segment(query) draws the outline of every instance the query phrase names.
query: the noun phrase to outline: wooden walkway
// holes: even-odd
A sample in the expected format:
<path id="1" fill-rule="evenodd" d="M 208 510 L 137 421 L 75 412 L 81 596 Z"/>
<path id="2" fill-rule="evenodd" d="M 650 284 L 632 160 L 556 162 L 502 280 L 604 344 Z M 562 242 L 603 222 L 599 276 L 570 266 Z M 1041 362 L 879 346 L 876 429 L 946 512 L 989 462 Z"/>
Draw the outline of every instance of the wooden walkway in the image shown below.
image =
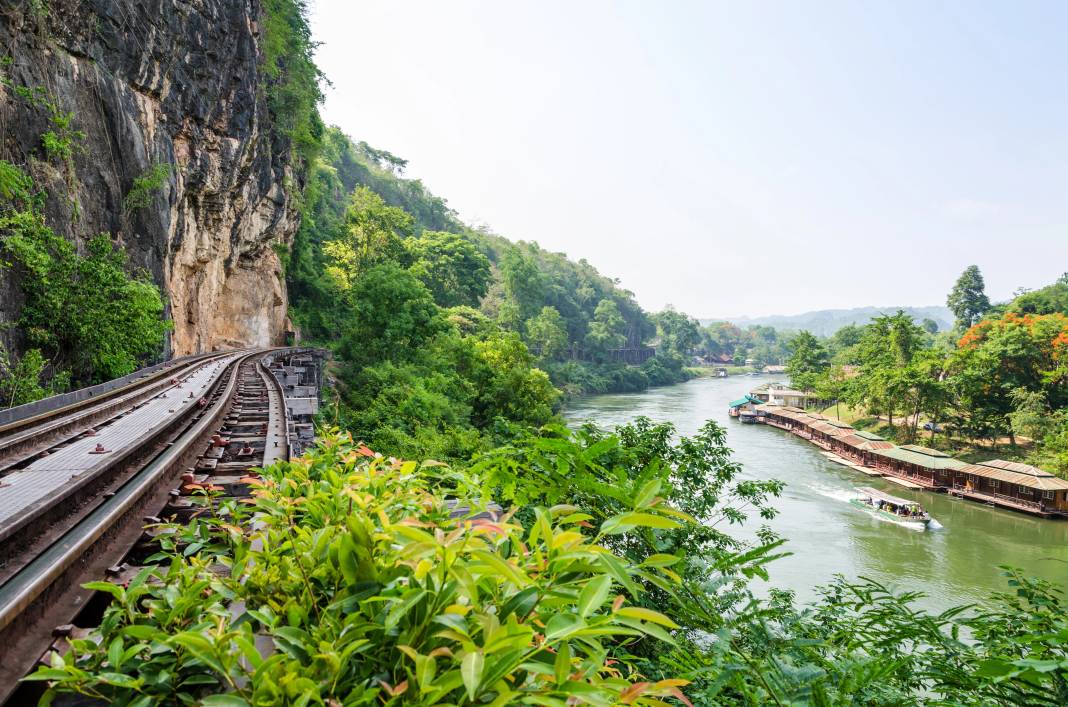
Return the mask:
<path id="1" fill-rule="evenodd" d="M 1042 509 L 1038 504 L 1028 504 L 1007 498 L 959 488 L 947 489 L 950 495 L 998 507 L 1020 511 L 1046 518 L 1068 517 L 1068 514 L 1053 510 Z"/>

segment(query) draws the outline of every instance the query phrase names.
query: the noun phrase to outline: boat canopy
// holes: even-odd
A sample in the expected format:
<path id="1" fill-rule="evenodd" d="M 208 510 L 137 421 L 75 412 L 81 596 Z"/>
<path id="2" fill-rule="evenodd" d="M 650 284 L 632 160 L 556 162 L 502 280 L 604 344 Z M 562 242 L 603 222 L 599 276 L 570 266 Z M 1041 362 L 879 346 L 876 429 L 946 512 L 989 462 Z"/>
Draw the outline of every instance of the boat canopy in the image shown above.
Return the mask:
<path id="1" fill-rule="evenodd" d="M 858 491 L 873 498 L 898 506 L 908 506 L 912 505 L 919 506 L 918 502 L 897 497 L 870 487 L 858 487 Z"/>

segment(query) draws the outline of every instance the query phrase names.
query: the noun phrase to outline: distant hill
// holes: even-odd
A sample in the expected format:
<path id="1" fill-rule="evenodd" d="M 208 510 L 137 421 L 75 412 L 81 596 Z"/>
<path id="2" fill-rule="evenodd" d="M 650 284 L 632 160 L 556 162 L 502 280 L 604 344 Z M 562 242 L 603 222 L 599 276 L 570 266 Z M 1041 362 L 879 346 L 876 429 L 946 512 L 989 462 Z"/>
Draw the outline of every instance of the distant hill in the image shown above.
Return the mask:
<path id="1" fill-rule="evenodd" d="M 729 321 L 741 327 L 746 327 L 755 325 L 770 326 L 782 330 L 807 330 L 819 336 L 829 336 L 842 327 L 851 324 L 864 325 L 873 318 L 882 314 L 892 314 L 901 308 L 918 322 L 925 318 L 930 318 L 938 324 L 940 331 L 951 329 L 954 321 L 952 313 L 945 306 L 903 307 L 890 306 L 888 307 L 864 307 L 848 309 L 834 309 L 813 311 L 795 315 L 776 315 L 761 317 L 738 317 L 701 319 L 702 326 L 717 321 Z"/>

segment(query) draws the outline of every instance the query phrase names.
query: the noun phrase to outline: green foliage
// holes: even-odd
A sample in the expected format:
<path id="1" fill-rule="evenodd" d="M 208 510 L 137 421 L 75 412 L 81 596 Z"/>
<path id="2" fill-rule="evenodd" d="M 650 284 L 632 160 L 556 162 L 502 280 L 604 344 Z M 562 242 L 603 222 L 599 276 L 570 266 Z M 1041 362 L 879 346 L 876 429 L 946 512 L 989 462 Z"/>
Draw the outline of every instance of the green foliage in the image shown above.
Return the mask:
<path id="1" fill-rule="evenodd" d="M 155 164 L 133 180 L 133 184 L 123 200 L 124 211 L 128 213 L 151 205 L 153 195 L 161 190 L 171 175 L 172 167 L 168 164 Z"/>
<path id="2" fill-rule="evenodd" d="M 534 360 L 527 348 L 517 334 L 509 332 L 481 340 L 474 344 L 476 357 L 468 375 L 477 392 L 472 402 L 475 426 L 485 426 L 497 418 L 523 425 L 542 425 L 551 418 L 558 393 L 544 372 L 534 367 Z"/>
<path id="3" fill-rule="evenodd" d="M 533 257 L 518 250 L 508 252 L 500 265 L 503 288 L 509 302 L 514 307 L 516 322 L 522 322 L 532 317 L 538 312 L 545 301 L 545 283 L 541 272 Z"/>
<path id="4" fill-rule="evenodd" d="M 670 643 L 671 620 L 661 613 L 634 604 L 643 598 L 642 583 L 657 580 L 663 571 L 655 565 L 643 567 L 613 553 L 605 544 L 619 528 L 671 521 L 672 509 L 652 498 L 642 511 L 592 531 L 568 508 L 533 509 L 538 522 L 526 527 L 507 516 L 495 522 L 452 517 L 446 497 L 469 498 L 479 480 L 457 470 L 385 460 L 343 437 L 331 436 L 307 458 L 269 468 L 249 508 L 227 503 L 216 516 L 187 527 L 164 526 L 160 566 L 143 570 L 128 586 L 92 584 L 115 598 L 92 638 L 72 641 L 71 650 L 31 677 L 52 682 L 49 693 L 76 692 L 117 704 L 147 703 L 260 704 L 431 705 L 613 703 L 626 694 L 630 705 L 655 705 L 679 690 L 686 680 L 645 681 L 636 673 L 629 647 Z M 256 634 L 270 636 L 277 650 L 266 656 L 257 649 Z M 210 569 L 218 562 L 230 570 L 218 575 Z M 228 610 L 237 601 L 243 610 L 237 617 Z M 247 527 L 255 514 L 257 530 Z"/>
<path id="5" fill-rule="evenodd" d="M 637 368 L 621 373 L 600 354 L 586 349 L 586 338 L 599 301 L 610 298 L 617 304 L 627 345 L 636 347 L 655 334 L 655 328 L 630 295 L 584 261 L 572 262 L 562 254 L 547 252 L 530 243 L 512 243 L 496 235 L 464 226 L 441 198 L 431 195 L 419 181 L 402 177 L 406 161 L 389 152 L 351 141 L 335 127 L 325 130 L 320 156 L 310 166 L 301 226 L 285 269 L 294 319 L 307 337 L 324 342 L 335 340 L 346 327 L 346 308 L 338 294 L 351 286 L 371 266 L 388 261 L 410 269 L 427 286 L 439 306 L 454 308 L 460 305 L 480 308 L 483 318 L 476 323 L 468 311 L 459 318 L 465 335 L 469 324 L 484 334 L 489 323 L 520 333 L 539 353 L 539 360 L 552 374 L 554 383 L 575 392 L 592 391 L 577 380 L 593 380 L 610 385 L 615 381 L 629 389 L 643 389 L 652 379 Z M 582 361 L 576 367 L 604 367 L 603 373 L 569 379 L 556 377 L 569 353 Z M 656 379 L 675 382 L 685 377 L 659 375 L 676 369 L 672 361 L 656 369 Z M 560 321 L 538 319 L 546 306 L 556 310 Z M 533 339 L 526 328 L 535 320 L 541 328 Z M 558 323 L 567 337 L 560 347 Z"/>
<path id="6" fill-rule="evenodd" d="M 412 262 L 411 270 L 431 291 L 437 304 L 442 307 L 452 307 L 462 305 L 476 307 L 487 291 L 491 274 L 489 261 L 470 240 L 456 234 L 437 231 L 425 231 L 417 238 L 409 238 L 405 244 Z"/>
<path id="7" fill-rule="evenodd" d="M 527 340 L 533 350 L 540 359 L 547 360 L 557 360 L 567 353 L 568 345 L 567 331 L 563 319 L 558 311 L 553 306 L 545 306 L 538 315 L 528 320 L 525 326 Z"/>
<path id="8" fill-rule="evenodd" d="M 292 143 L 297 154 L 306 162 L 312 161 L 321 143 L 324 129 L 317 107 L 323 99 L 321 84 L 326 80 L 313 61 L 316 44 L 312 39 L 304 0 L 263 0 L 263 40 L 261 48 L 263 80 L 272 121 L 271 126 L 276 136 L 285 138 Z"/>
<path id="9" fill-rule="evenodd" d="M 47 157 L 61 161 L 65 168 L 68 201 L 75 221 L 79 215 L 79 207 L 74 195 L 75 189 L 75 175 L 74 154 L 79 151 L 86 136 L 84 132 L 75 128 L 73 112 L 63 110 L 57 97 L 42 86 L 29 87 L 15 84 L 13 80 L 0 72 L 0 84 L 10 89 L 15 95 L 29 103 L 35 108 L 46 111 L 51 128 L 42 134 L 41 141 Z M 8 169 L 0 168 L 0 196 L 12 186 L 10 180 L 15 176 L 9 169 L 13 166 L 7 163 Z M 42 26 L 47 14 L 46 6 L 44 14 L 40 14 L 40 7 L 34 6 L 38 21 Z"/>
<path id="10" fill-rule="evenodd" d="M 30 199 L 33 185 L 32 179 L 17 166 L 6 161 L 0 159 L 0 199 L 12 202 L 26 202 Z"/>
<path id="11" fill-rule="evenodd" d="M 622 316 L 618 305 L 614 300 L 605 298 L 601 300 L 597 305 L 585 339 L 586 346 L 595 360 L 601 361 L 607 360 L 610 350 L 622 347 L 626 342 L 626 322 Z"/>
<path id="12" fill-rule="evenodd" d="M 746 359 L 753 359 L 755 366 L 760 367 L 770 364 L 782 364 L 789 354 L 788 335 L 769 326 L 756 325 L 742 329 L 729 322 L 712 322 L 701 331 L 701 342 L 698 347 L 702 353 L 715 359 L 724 356 L 730 357 L 736 365 L 742 365 Z"/>
<path id="13" fill-rule="evenodd" d="M 159 290 L 145 273 L 132 278 L 125 273 L 125 253 L 114 247 L 108 235 L 103 233 L 88 242 L 86 256 L 77 254 L 72 245 L 49 230 L 39 215 L 30 211 L 0 216 L 0 249 L 18 271 L 20 286 L 26 298 L 18 321 L 31 345 L 47 351 L 58 365 L 70 369 L 76 383 L 92 383 L 117 377 L 133 371 L 141 359 L 159 353 L 169 322 L 162 319 L 163 303 Z"/>
<path id="14" fill-rule="evenodd" d="M 750 591 L 751 579 L 772 580 L 781 540 L 764 527 L 745 542 L 729 531 L 754 514 L 769 520 L 783 484 L 746 479 L 724 445 L 723 429 L 710 422 L 695 436 L 674 441 L 674 428 L 641 419 L 615 430 L 547 428 L 490 451 L 468 470 L 387 459 L 332 432 L 306 457 L 268 468 L 249 504 L 224 501 L 189 526 L 162 526 L 157 561 L 124 586 L 99 581 L 88 586 L 114 597 L 99 626 L 29 678 L 50 683 L 46 699 L 73 692 L 110 703 L 295 704 L 670 704 L 669 699 L 704 705 L 815 704 L 914 705 L 1063 705 L 1068 695 L 1068 614 L 1060 588 L 1005 568 L 1010 592 L 994 596 L 989 608 L 956 607 L 935 615 L 916 609 L 919 592 L 896 594 L 874 581 L 834 579 L 811 606 L 795 607 L 791 592 L 773 588 L 765 600 Z M 455 518 L 447 498 L 481 509 L 473 499 L 493 497 L 520 507 L 496 520 Z M 275 650 L 262 653 L 256 637 L 269 637 Z"/>
<path id="15" fill-rule="evenodd" d="M 17 322 L 29 343 L 49 358 L 58 372 L 49 388 L 62 389 L 69 379 L 78 384 L 98 382 L 130 373 L 142 360 L 159 354 L 170 322 L 164 320 L 162 295 L 147 273 L 127 275 L 125 251 L 114 246 L 108 234 L 100 234 L 86 242 L 85 253 L 79 255 L 74 246 L 48 228 L 33 199 L 27 201 L 32 184 L 16 167 L 0 165 L 15 201 L 0 205 L 0 266 L 13 269 L 25 299 Z"/>
<path id="16" fill-rule="evenodd" d="M 994 437 L 1013 433 L 1009 416 L 1018 408 L 1018 401 L 1013 399 L 1022 391 L 1041 394 L 1052 409 L 1060 409 L 1068 403 L 1068 396 L 1064 383 L 1068 378 L 1063 352 L 1068 341 L 1068 317 L 1059 313 L 1044 315 L 1018 315 L 1011 312 L 983 320 L 964 333 L 947 364 L 952 376 L 949 381 L 957 401 L 957 424 L 969 434 L 978 437 Z"/>
<path id="17" fill-rule="evenodd" d="M 789 340 L 789 346 L 791 353 L 786 365 L 793 385 L 803 390 L 812 390 L 817 387 L 820 376 L 829 369 L 829 359 L 827 350 L 814 335 L 807 331 L 801 331 Z"/>
<path id="18" fill-rule="evenodd" d="M 69 385 L 70 376 L 68 372 L 62 371 L 50 376 L 46 375 L 46 368 L 50 365 L 38 349 L 31 349 L 20 357 L 12 355 L 7 349 L 0 347 L 0 405 L 11 407 L 35 401 L 45 397 L 63 392 Z"/>
<path id="19" fill-rule="evenodd" d="M 985 293 L 985 283 L 979 268 L 974 264 L 965 269 L 955 284 L 947 299 L 947 306 L 954 313 L 958 330 L 962 331 L 974 325 L 990 308 L 990 302 Z"/>
<path id="20" fill-rule="evenodd" d="M 1018 314 L 1051 314 L 1055 313 L 1068 314 L 1068 274 L 1060 278 L 1057 282 L 1044 288 L 1023 294 L 1017 297 L 1005 307 L 1005 311 Z"/>
<path id="21" fill-rule="evenodd" d="M 352 192 L 345 214 L 344 229 L 336 240 L 325 242 L 322 247 L 328 263 L 326 273 L 331 279 L 336 289 L 346 292 L 360 276 L 377 265 L 388 263 L 407 265 L 410 259 L 404 240 L 411 234 L 413 223 L 411 216 L 399 208 L 389 206 L 376 194 L 366 187 L 359 187 Z"/>
<path id="22" fill-rule="evenodd" d="M 394 264 L 375 265 L 359 279 L 348 293 L 351 304 L 351 315 L 341 343 L 340 351 L 345 360 L 355 366 L 363 366 L 386 360 L 409 360 L 428 342 L 445 329 L 446 321 L 426 286 L 410 272 Z"/>
<path id="23" fill-rule="evenodd" d="M 654 316 L 660 343 L 657 351 L 663 351 L 682 356 L 688 356 L 691 352 L 701 341 L 700 325 L 696 320 L 684 314 L 668 309 Z"/>

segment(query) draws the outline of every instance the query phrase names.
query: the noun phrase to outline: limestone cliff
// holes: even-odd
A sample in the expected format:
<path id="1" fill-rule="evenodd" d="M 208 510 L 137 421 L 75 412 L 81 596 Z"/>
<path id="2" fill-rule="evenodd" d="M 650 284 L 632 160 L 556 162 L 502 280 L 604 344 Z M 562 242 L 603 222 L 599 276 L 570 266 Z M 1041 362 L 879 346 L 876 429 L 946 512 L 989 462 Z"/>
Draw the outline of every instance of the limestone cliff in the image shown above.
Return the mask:
<path id="1" fill-rule="evenodd" d="M 273 244 L 289 244 L 298 224 L 288 187 L 300 181 L 292 173 L 288 140 L 273 133 L 260 79 L 260 0 L 0 0 L 0 38 L 8 86 L 0 87 L 0 158 L 25 166 L 48 197 L 46 212 L 50 227 L 79 244 L 99 232 L 109 232 L 126 247 L 133 265 L 149 269 L 165 293 L 174 327 L 170 349 L 174 355 L 248 344 L 266 345 L 282 340 L 287 324 L 285 283 Z M 48 156 L 42 147 L 42 134 L 54 127 L 50 119 L 55 111 L 40 104 L 44 99 L 74 117 L 70 128 L 84 133 L 69 164 Z M 135 179 L 157 165 L 169 165 L 169 171 L 142 208 L 123 208 Z M 0 271 L 0 324 L 17 316 L 17 287 Z M 43 99 L 32 100 L 14 90 L 19 87 L 35 88 Z"/>

